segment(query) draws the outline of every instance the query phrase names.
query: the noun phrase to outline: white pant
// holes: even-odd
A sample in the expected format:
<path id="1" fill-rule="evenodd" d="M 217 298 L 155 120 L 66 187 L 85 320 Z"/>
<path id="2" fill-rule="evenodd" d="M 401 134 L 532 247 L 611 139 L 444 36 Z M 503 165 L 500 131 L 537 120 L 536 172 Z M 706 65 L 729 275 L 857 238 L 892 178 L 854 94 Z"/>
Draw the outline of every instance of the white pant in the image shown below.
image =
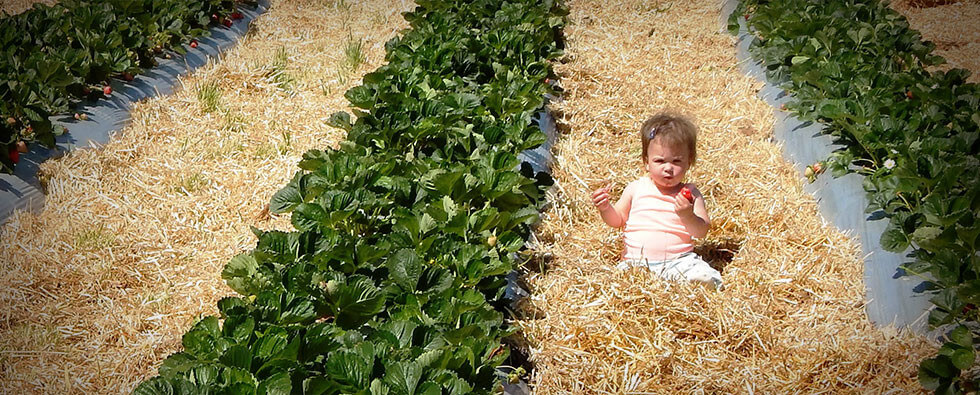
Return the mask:
<path id="1" fill-rule="evenodd" d="M 660 261 L 653 261 L 646 259 L 626 259 L 619 263 L 616 267 L 622 270 L 627 270 L 632 267 L 645 267 L 659 276 L 666 279 L 674 281 L 683 279 L 704 284 L 716 290 L 722 290 L 724 287 L 720 273 L 703 260 L 696 254 L 692 252 L 688 252 L 673 259 Z"/>

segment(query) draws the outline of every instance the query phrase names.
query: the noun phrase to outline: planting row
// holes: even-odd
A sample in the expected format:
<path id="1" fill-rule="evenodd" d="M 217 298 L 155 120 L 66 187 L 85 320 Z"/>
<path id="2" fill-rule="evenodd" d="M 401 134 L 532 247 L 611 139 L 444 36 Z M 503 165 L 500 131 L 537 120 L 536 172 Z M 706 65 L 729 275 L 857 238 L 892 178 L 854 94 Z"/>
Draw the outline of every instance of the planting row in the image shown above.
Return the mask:
<path id="1" fill-rule="evenodd" d="M 328 123 L 349 133 L 339 148 L 306 152 L 293 179 L 271 199 L 270 209 L 276 213 L 291 213 L 294 232 L 254 230 L 259 240 L 255 249 L 230 261 L 221 275 L 240 296 L 220 300 L 220 316 L 201 319 L 183 337 L 184 350 L 165 359 L 157 376 L 139 385 L 136 394 L 180 393 L 429 394 L 490 393 L 499 384 L 497 368 L 510 354 L 500 340 L 514 331 L 503 320 L 505 275 L 515 267 L 516 252 L 522 249 L 552 179 L 518 160 L 517 154 L 545 142 L 545 135 L 531 120 L 544 107 L 544 95 L 553 91 L 543 80 L 553 76 L 548 61 L 561 54 L 555 39 L 567 12 L 549 0 L 431 0 L 404 15 L 412 27 L 387 43 L 386 65 L 364 76 L 363 84 L 346 92 L 354 113 L 335 113 Z"/>
<path id="2" fill-rule="evenodd" d="M 943 392 L 956 392 L 975 388 L 977 378 L 960 378 L 960 372 L 974 367 L 980 294 L 980 255 L 976 252 L 980 239 L 980 141 L 980 85 L 966 83 L 968 70 L 931 71 L 926 68 L 945 62 L 931 53 L 935 45 L 923 41 L 902 16 L 878 1 L 858 2 L 835 0 L 816 2 L 797 0 L 774 2 L 743 0 L 730 19 L 730 28 L 736 33 L 740 18 L 745 20 L 755 38 L 749 51 L 765 68 L 770 79 L 794 95 L 786 107 L 804 121 L 818 121 L 844 148 L 833 153 L 826 163 L 836 176 L 851 172 L 863 173 L 870 204 L 866 211 L 883 213 L 890 221 L 880 241 L 885 250 L 903 252 L 911 248 L 910 261 L 902 267 L 908 274 L 923 276 L 932 287 L 934 308 L 928 316 L 931 327 L 954 324 L 937 356 L 921 362 L 919 378 L 924 387 Z"/>
<path id="3" fill-rule="evenodd" d="M 50 148 L 54 146 L 56 135 L 64 132 L 63 128 L 53 126 L 49 119 L 51 115 L 69 112 L 80 100 L 93 99 L 113 94 L 108 82 L 112 78 L 131 80 L 144 69 L 156 65 L 155 57 L 169 50 L 184 52 L 182 44 L 190 42 L 195 47 L 193 38 L 206 35 L 208 25 L 218 23 L 230 26 L 243 15 L 236 11 L 237 2 L 233 0 L 111 0 L 107 1 L 67 0 L 52 6 L 38 6 L 26 12 L 3 18 L 0 27 L 0 116 L 0 171 L 10 173 L 19 160 L 19 153 L 27 151 L 26 142 L 37 141 Z"/>

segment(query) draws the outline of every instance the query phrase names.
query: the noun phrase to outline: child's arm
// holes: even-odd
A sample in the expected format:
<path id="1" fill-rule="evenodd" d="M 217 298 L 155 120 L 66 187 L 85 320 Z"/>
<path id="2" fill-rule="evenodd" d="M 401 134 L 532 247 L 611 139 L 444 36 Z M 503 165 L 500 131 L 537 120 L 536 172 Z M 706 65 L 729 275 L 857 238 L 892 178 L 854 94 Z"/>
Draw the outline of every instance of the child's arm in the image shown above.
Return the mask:
<path id="1" fill-rule="evenodd" d="M 677 212 L 686 228 L 691 232 L 692 237 L 697 238 L 701 238 L 705 236 L 710 226 L 710 219 L 706 209 L 706 205 L 703 196 L 693 183 L 689 184 L 685 184 L 690 190 L 694 199 L 693 203 L 679 193 L 675 197 L 675 211 Z"/>
<path id="2" fill-rule="evenodd" d="M 606 224 L 615 228 L 620 228 L 624 226 L 630 210 L 633 191 L 633 184 L 631 183 L 625 188 L 622 197 L 614 204 L 610 203 L 609 187 L 603 187 L 596 190 L 592 194 L 592 199 L 595 206 L 599 209 L 601 217 Z"/>

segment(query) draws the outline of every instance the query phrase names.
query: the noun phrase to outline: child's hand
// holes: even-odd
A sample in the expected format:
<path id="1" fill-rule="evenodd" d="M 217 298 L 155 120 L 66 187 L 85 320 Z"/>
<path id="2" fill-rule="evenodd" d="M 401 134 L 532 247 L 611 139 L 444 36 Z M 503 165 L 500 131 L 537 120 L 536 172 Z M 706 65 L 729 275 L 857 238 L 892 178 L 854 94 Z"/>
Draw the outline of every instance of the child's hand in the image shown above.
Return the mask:
<path id="1" fill-rule="evenodd" d="M 689 187 L 685 185 L 675 196 L 675 212 L 682 216 L 694 216 L 694 204 L 695 200 Z M 691 199 L 687 197 L 691 195 Z"/>
<path id="2" fill-rule="evenodd" d="M 610 201 L 609 186 L 605 186 L 595 190 L 591 195 L 594 205 L 601 211 L 611 206 Z"/>

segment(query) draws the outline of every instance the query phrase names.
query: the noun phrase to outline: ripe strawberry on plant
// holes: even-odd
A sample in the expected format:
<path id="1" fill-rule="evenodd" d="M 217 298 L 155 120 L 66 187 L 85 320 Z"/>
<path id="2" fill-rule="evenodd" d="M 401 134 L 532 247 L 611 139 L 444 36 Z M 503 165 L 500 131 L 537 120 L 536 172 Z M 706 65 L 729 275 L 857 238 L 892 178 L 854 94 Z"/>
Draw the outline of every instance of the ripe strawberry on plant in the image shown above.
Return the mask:
<path id="1" fill-rule="evenodd" d="M 233 23 L 231 19 L 223 19 L 222 22 L 222 24 L 226 27 L 230 28 L 231 27 Z"/>
<path id="2" fill-rule="evenodd" d="M 8 148 L 8 156 L 9 160 L 15 164 L 19 162 L 20 152 L 15 149 L 13 150 L 9 150 Z"/>
<path id="3" fill-rule="evenodd" d="M 112 91 L 112 89 L 109 85 L 105 85 L 107 86 L 104 86 L 103 91 L 104 95 L 108 96 L 111 95 Z"/>
<path id="4" fill-rule="evenodd" d="M 906 97 L 909 99 L 913 99 L 914 97 L 913 93 L 909 90 L 907 90 L 906 93 Z"/>
<path id="5" fill-rule="evenodd" d="M 28 151 L 27 143 L 22 140 L 16 142 L 16 151 L 20 153 L 27 153 Z"/>
<path id="6" fill-rule="evenodd" d="M 244 18 L 244 15 L 241 13 L 236 11 L 230 14 L 231 18 L 235 20 L 239 20 Z"/>
<path id="7" fill-rule="evenodd" d="M 191 48 L 197 48 L 198 46 L 198 41 L 196 40 L 191 40 L 190 44 L 189 44 Z"/>
<path id="8" fill-rule="evenodd" d="M 690 188 L 686 186 L 685 186 L 681 188 L 680 193 L 681 195 L 689 201 L 693 203 L 695 200 L 693 196 L 693 194 Z"/>
<path id="9" fill-rule="evenodd" d="M 128 72 L 122 72 L 121 75 L 122 79 L 128 82 L 133 81 L 134 79 L 134 77 L 132 73 Z"/>

